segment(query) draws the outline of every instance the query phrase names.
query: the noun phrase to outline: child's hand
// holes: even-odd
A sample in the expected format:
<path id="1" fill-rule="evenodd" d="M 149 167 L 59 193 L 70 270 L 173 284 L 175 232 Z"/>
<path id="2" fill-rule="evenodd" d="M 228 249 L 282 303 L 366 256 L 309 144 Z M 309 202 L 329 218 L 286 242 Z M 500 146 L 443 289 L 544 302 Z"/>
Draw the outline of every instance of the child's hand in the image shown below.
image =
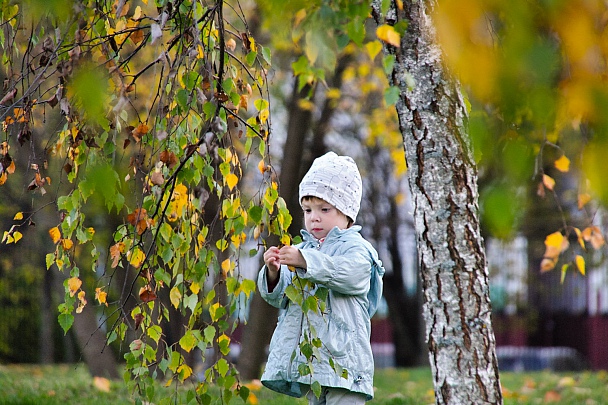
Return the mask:
<path id="1" fill-rule="evenodd" d="M 275 246 L 268 248 L 264 254 L 264 261 L 268 269 L 272 273 L 277 273 L 280 268 L 279 249 Z"/>
<path id="2" fill-rule="evenodd" d="M 280 263 L 289 266 L 291 271 L 291 267 L 297 267 L 305 269 L 307 268 L 306 262 L 301 253 L 299 249 L 292 246 L 283 246 L 279 251 L 279 255 Z"/>

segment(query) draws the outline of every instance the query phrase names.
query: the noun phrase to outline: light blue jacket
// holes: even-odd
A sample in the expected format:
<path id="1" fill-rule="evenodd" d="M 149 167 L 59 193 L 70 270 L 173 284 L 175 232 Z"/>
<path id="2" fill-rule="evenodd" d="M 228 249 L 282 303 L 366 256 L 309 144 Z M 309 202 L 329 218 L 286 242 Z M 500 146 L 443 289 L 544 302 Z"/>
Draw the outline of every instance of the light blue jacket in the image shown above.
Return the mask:
<path id="1" fill-rule="evenodd" d="M 359 233 L 361 227 L 356 225 L 342 231 L 337 227 L 331 230 L 322 244 L 307 232 L 302 230 L 303 242 L 298 246 L 307 264 L 307 269 L 297 269 L 296 273 L 292 272 L 285 266 L 281 267 L 278 283 L 271 293 L 268 289 L 265 265 L 258 274 L 258 287 L 262 297 L 270 304 L 280 309 L 278 323 L 271 340 L 268 359 L 261 381 L 267 388 L 296 397 L 305 396 L 312 381 L 318 381 L 323 387 L 338 387 L 366 395 L 367 400 L 372 399 L 374 364 L 370 341 L 371 326 L 370 321 L 378 306 L 382 295 L 382 277 L 385 271 L 375 249 Z M 309 310 L 305 317 L 300 306 L 291 302 L 285 294 L 285 289 L 296 280 L 296 276 L 307 279 L 316 283 L 316 288 L 328 288 L 326 309 L 322 315 Z M 319 349 L 322 358 L 313 359 L 313 374 L 301 376 L 297 367 L 307 361 L 299 349 L 299 344 L 310 329 L 311 325 L 323 344 Z M 330 365 L 330 358 L 348 371 L 348 378 L 341 377 Z"/>

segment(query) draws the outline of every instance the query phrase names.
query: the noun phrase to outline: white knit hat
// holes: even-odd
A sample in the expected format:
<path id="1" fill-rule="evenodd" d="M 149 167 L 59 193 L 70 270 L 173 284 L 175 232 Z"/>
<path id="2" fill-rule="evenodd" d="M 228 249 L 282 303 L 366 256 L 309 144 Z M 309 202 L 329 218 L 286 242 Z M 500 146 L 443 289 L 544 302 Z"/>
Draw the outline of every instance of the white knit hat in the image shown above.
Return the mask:
<path id="1" fill-rule="evenodd" d="M 311 167 L 302 180 L 299 187 L 299 198 L 300 204 L 304 196 L 312 196 L 320 198 L 331 204 L 355 222 L 360 207 L 362 195 L 362 182 L 360 174 L 355 162 L 350 156 L 339 156 L 333 152 L 329 152 L 313 161 Z"/>

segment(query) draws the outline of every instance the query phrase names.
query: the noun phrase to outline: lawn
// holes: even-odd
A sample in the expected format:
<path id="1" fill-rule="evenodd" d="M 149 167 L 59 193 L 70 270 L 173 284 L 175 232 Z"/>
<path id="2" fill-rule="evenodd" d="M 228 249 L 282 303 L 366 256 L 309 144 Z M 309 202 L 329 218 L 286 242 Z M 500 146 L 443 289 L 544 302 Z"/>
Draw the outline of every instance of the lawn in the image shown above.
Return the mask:
<path id="1" fill-rule="evenodd" d="M 110 404 L 114 405 L 135 404 L 135 398 L 121 381 L 108 381 L 104 379 L 93 379 L 83 365 L 55 365 L 51 366 L 27 365 L 0 365 L 0 405 L 47 405 L 93 405 Z M 597 405 L 605 403 L 608 393 L 608 373 L 604 371 L 573 373 L 554 373 L 545 371 L 541 372 L 518 373 L 504 372 L 501 376 L 505 404 L 556 404 Z M 370 404 L 397 405 L 434 404 L 431 375 L 429 368 L 416 368 L 414 369 L 377 369 L 375 381 L 376 397 Z M 306 404 L 304 399 L 296 399 L 276 394 L 252 382 L 249 386 L 259 404 L 279 405 Z M 239 398 L 230 402 L 232 404 L 243 404 Z"/>

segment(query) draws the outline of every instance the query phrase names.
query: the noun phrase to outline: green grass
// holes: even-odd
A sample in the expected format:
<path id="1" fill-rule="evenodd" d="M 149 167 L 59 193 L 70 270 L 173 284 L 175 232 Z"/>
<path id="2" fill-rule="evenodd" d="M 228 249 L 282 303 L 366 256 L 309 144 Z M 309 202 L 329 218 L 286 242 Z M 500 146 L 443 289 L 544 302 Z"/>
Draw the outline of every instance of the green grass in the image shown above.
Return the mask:
<path id="1" fill-rule="evenodd" d="M 0 405 L 68 405 L 135 404 L 135 398 L 121 381 L 95 383 L 84 365 L 55 365 L 51 366 L 31 365 L 0 365 Z M 501 373 L 505 405 L 547 404 L 596 405 L 605 403 L 608 393 L 608 373 L 604 371 L 596 372 L 566 373 L 537 372 L 529 373 Z M 375 398 L 370 404 L 396 405 L 422 405 L 434 403 L 431 374 L 429 368 L 415 368 L 411 369 L 381 369 L 376 371 L 375 382 L 376 391 Z M 250 384 L 258 404 L 281 405 L 306 404 L 306 399 L 296 399 L 275 393 L 265 388 Z M 243 404 L 240 399 L 229 402 L 233 404 Z M 109 384 L 108 391 L 104 390 L 104 383 Z"/>

